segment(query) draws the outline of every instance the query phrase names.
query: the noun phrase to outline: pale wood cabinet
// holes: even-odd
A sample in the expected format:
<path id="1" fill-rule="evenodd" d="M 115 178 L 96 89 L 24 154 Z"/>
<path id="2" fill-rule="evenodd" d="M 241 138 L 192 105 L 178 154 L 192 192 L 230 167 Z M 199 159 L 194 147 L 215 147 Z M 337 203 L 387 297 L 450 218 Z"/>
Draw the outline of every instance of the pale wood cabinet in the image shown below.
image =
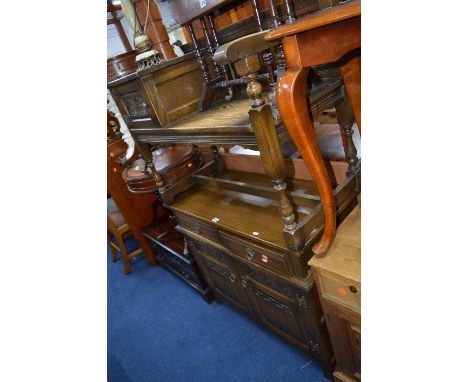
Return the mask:
<path id="1" fill-rule="evenodd" d="M 361 381 L 361 248 L 360 238 L 361 212 L 359 204 L 350 214 L 341 225 L 338 230 L 335 241 L 328 255 L 323 258 L 313 258 L 308 262 L 314 271 L 314 277 L 316 281 L 336 361 L 336 368 L 334 374 L 335 382 L 352 382 Z"/>

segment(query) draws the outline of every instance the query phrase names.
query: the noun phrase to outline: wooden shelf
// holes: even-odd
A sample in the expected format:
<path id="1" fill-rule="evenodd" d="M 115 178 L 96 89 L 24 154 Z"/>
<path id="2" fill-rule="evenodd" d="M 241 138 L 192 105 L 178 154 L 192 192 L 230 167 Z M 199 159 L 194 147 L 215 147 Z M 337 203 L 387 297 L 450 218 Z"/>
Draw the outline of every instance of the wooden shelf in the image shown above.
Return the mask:
<path id="1" fill-rule="evenodd" d="M 192 185 L 188 191 L 183 191 L 176 196 L 169 207 L 175 211 L 205 221 L 210 224 L 254 240 L 283 251 L 288 251 L 283 233 L 284 223 L 279 217 L 279 205 L 276 194 L 272 189 L 270 179 L 265 175 L 225 169 L 215 171 L 214 161 L 199 172 L 205 175 L 193 174 Z M 315 183 L 310 180 L 286 179 L 287 185 L 287 191 L 293 203 L 298 223 L 304 231 L 307 244 L 301 252 L 318 237 L 323 228 L 323 216 L 321 204 Z M 355 177 L 351 176 L 335 189 L 335 196 L 338 209 L 338 213 L 346 214 L 349 206 L 356 202 Z"/>

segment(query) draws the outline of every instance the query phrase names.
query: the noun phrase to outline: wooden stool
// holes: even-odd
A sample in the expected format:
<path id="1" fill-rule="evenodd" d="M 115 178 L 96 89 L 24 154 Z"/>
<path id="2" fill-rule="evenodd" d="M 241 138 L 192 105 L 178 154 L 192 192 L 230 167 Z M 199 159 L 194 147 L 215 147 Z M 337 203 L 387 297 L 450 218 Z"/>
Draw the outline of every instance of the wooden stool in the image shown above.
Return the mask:
<path id="1" fill-rule="evenodd" d="M 125 220 L 117 207 L 115 207 L 107 210 L 107 224 L 108 230 L 107 235 L 109 244 L 111 248 L 111 253 L 113 262 L 117 262 L 117 251 L 121 252 L 125 268 L 125 274 L 131 273 L 131 267 L 130 260 L 143 252 L 141 247 L 128 254 L 125 244 L 126 239 L 133 235 L 133 234 Z"/>

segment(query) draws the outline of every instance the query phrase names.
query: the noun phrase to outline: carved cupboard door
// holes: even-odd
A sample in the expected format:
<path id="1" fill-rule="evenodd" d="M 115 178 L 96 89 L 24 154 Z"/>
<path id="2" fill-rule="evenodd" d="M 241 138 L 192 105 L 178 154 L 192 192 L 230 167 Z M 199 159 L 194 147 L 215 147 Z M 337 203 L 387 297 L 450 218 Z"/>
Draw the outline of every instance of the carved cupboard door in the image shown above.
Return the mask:
<path id="1" fill-rule="evenodd" d="M 241 286 L 238 274 L 230 264 L 225 253 L 223 251 L 208 245 L 190 240 L 188 240 L 190 249 L 211 288 L 215 291 L 216 295 L 227 301 L 246 313 L 249 313 L 249 306 L 246 295 Z"/>
<path id="2" fill-rule="evenodd" d="M 301 317 L 298 310 L 297 302 L 292 298 L 271 288 L 256 280 L 254 276 L 247 274 L 241 277 L 241 284 L 248 296 L 256 318 L 268 328 L 284 338 L 289 342 L 308 352 L 307 335 L 304 327 L 301 321 Z"/>

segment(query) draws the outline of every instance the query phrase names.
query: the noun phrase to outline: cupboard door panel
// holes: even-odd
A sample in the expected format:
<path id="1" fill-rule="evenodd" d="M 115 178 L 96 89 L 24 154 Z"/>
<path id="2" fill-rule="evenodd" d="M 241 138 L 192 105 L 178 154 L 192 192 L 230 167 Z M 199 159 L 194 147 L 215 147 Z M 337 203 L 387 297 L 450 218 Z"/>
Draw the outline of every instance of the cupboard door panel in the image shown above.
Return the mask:
<path id="1" fill-rule="evenodd" d="M 226 265 L 216 261 L 213 257 L 209 257 L 200 250 L 196 252 L 195 256 L 209 284 L 222 299 L 227 301 L 243 311 L 248 313 L 248 303 L 245 294 L 240 287 L 239 278 L 235 271 Z M 210 248 L 211 252 L 216 249 Z"/>
<path id="2" fill-rule="evenodd" d="M 309 349 L 306 341 L 307 337 L 295 305 L 295 301 L 278 293 L 272 289 L 267 287 L 248 277 L 241 278 L 241 284 L 247 291 L 249 298 L 259 320 L 266 326 L 292 343 L 306 351 Z"/>

